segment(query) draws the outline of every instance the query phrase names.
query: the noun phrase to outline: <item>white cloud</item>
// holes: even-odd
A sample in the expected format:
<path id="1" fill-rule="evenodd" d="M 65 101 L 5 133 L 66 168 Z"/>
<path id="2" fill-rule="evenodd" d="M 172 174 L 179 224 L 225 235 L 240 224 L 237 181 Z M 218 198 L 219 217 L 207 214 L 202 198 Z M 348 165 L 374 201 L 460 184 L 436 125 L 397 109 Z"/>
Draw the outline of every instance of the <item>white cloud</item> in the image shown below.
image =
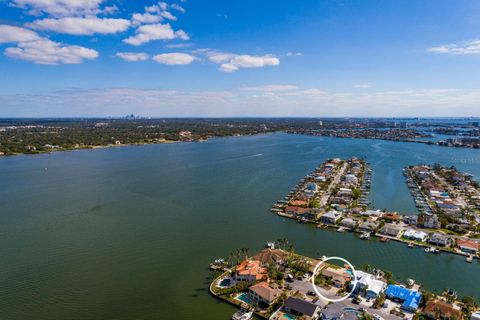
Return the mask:
<path id="1" fill-rule="evenodd" d="M 107 34 L 122 32 L 128 29 L 130 25 L 130 21 L 125 19 L 115 19 L 91 17 L 84 18 L 76 17 L 66 17 L 64 18 L 54 19 L 48 18 L 28 23 L 27 26 L 36 29 L 52 31 L 63 34 L 80 35 Z"/>
<path id="2" fill-rule="evenodd" d="M 0 25 L 0 43 L 18 42 L 22 42 L 35 40 L 40 38 L 36 32 L 23 28 L 14 26 L 6 25 Z"/>
<path id="3" fill-rule="evenodd" d="M 148 59 L 149 57 L 149 55 L 145 53 L 123 52 L 119 52 L 115 54 L 115 56 L 127 61 L 132 62 L 140 61 L 144 61 Z"/>
<path id="4" fill-rule="evenodd" d="M 450 44 L 434 47 L 429 48 L 425 51 L 432 53 L 437 53 L 455 55 L 479 54 L 480 54 L 480 40 L 472 40 L 470 41 L 466 41 L 459 44 Z"/>
<path id="5" fill-rule="evenodd" d="M 185 9 L 178 4 L 175 3 L 171 5 L 171 8 L 183 13 L 185 13 Z"/>
<path id="6" fill-rule="evenodd" d="M 101 10 L 100 6 L 103 0 L 12 0 L 12 5 L 19 8 L 25 9 L 30 15 L 36 15 L 47 14 L 56 17 L 78 16 L 93 15 L 104 13 L 108 14 L 114 12 L 116 8 L 115 6 L 108 6 Z"/>
<path id="7" fill-rule="evenodd" d="M 368 83 L 362 83 L 360 84 L 354 84 L 353 87 L 356 88 L 363 89 L 367 89 L 372 87 L 372 85 Z"/>
<path id="8" fill-rule="evenodd" d="M 240 88 L 240 90 L 247 91 L 253 91 L 270 92 L 289 91 L 298 89 L 298 87 L 294 85 L 264 85 L 266 86 L 252 87 L 244 87 Z"/>
<path id="9" fill-rule="evenodd" d="M 214 63 L 219 64 L 225 63 L 229 61 L 235 57 L 237 55 L 230 53 L 213 52 L 211 53 L 207 53 L 208 60 Z"/>
<path id="10" fill-rule="evenodd" d="M 138 46 L 151 41 L 158 40 L 169 40 L 179 38 L 184 40 L 188 40 L 188 35 L 180 29 L 175 33 L 169 24 L 152 24 L 150 25 L 145 25 L 141 26 L 135 31 L 135 35 L 123 40 L 123 42 L 133 45 Z"/>
<path id="11" fill-rule="evenodd" d="M 4 50 L 5 55 L 12 58 L 20 59 L 40 64 L 48 64 L 52 65 L 59 64 L 76 64 L 80 63 L 85 59 L 94 59 L 98 57 L 98 52 L 92 49 L 74 45 L 67 45 L 55 42 L 41 37 L 40 39 L 26 42 L 19 42 L 16 47 L 10 47 Z"/>
<path id="12" fill-rule="evenodd" d="M 171 49 L 176 48 L 174 49 L 183 48 L 187 48 L 192 46 L 192 44 L 190 43 L 179 43 L 177 44 L 168 44 L 164 46 L 167 48 L 173 48 Z"/>
<path id="13" fill-rule="evenodd" d="M 289 52 L 285 55 L 288 57 L 293 57 L 302 56 L 302 53 L 300 52 Z"/>
<path id="14" fill-rule="evenodd" d="M 157 23 L 163 20 L 161 16 L 153 14 L 147 12 L 143 14 L 138 13 L 134 13 L 132 16 L 132 23 L 136 25 L 145 24 L 150 24 Z"/>
<path id="15" fill-rule="evenodd" d="M 279 59 L 271 55 L 258 56 L 252 55 L 237 55 L 230 60 L 226 63 L 221 64 L 219 70 L 226 72 L 234 72 L 242 68 L 258 68 L 268 66 L 276 66 L 280 64 Z"/>
<path id="16" fill-rule="evenodd" d="M 184 53 L 180 53 L 176 52 L 178 53 L 170 53 L 160 54 L 153 57 L 152 59 L 157 62 L 162 64 L 171 65 L 186 65 L 192 63 L 195 59 L 196 61 L 196 57 L 192 55 Z"/>

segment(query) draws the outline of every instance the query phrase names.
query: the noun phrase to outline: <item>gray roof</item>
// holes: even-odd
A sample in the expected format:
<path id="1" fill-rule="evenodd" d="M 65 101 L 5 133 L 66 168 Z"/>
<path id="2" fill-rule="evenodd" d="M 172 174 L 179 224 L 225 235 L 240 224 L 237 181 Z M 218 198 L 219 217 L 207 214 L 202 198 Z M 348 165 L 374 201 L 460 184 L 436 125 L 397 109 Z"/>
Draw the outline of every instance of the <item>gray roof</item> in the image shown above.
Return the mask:
<path id="1" fill-rule="evenodd" d="M 313 316 L 317 310 L 318 306 L 311 302 L 298 298 L 293 297 L 289 297 L 286 302 L 285 307 L 295 311 L 304 315 Z"/>

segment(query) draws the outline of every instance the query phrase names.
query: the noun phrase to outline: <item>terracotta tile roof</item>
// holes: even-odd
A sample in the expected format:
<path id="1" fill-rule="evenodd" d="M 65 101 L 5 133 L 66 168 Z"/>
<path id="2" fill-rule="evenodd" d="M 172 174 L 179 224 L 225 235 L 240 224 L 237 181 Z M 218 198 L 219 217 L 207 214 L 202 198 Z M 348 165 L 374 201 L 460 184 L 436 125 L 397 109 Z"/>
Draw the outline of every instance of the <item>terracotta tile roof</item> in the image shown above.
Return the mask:
<path id="1" fill-rule="evenodd" d="M 427 303 L 423 311 L 423 313 L 436 319 L 436 314 L 439 313 L 441 314 L 443 319 L 462 319 L 462 313 L 459 308 L 455 308 L 452 304 L 439 300 L 432 300 Z"/>
<path id="2" fill-rule="evenodd" d="M 237 275 L 244 276 L 254 276 L 256 280 L 260 280 L 264 279 L 267 275 L 267 269 L 262 267 L 260 261 L 256 260 L 244 260 L 246 261 L 242 261 L 236 268 L 236 271 Z"/>
<path id="3" fill-rule="evenodd" d="M 456 241 L 458 246 L 469 248 L 476 250 L 479 250 L 480 248 L 480 243 L 477 242 L 473 240 L 467 239 L 458 238 Z"/>

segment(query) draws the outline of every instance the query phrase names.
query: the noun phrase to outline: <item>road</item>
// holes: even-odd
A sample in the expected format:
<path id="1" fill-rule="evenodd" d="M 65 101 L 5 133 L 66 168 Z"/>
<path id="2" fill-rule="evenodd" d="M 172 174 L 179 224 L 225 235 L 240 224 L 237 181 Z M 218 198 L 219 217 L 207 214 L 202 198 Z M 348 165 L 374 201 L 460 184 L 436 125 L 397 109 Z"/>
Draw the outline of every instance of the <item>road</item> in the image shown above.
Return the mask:
<path id="1" fill-rule="evenodd" d="M 346 169 L 349 163 L 345 162 L 344 162 L 342 167 L 341 168 L 337 173 L 325 192 L 322 196 L 321 200 L 320 201 L 320 207 L 324 207 L 328 201 L 329 197 L 330 199 L 332 189 L 334 189 L 338 184 Z"/>

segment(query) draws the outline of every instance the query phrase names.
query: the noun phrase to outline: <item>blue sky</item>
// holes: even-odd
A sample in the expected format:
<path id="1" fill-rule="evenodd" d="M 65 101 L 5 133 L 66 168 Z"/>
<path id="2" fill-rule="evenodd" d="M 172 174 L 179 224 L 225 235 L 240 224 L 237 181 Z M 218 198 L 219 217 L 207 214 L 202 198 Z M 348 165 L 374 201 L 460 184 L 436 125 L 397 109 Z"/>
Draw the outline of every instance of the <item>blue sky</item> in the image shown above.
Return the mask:
<path id="1" fill-rule="evenodd" d="M 173 2 L 104 0 L 0 0 L 0 97 L 0 117 L 85 116 L 119 116 L 131 113 L 153 117 L 172 116 L 480 116 L 480 1 L 415 0 L 339 1 L 334 0 L 316 1 L 181 1 Z"/>

